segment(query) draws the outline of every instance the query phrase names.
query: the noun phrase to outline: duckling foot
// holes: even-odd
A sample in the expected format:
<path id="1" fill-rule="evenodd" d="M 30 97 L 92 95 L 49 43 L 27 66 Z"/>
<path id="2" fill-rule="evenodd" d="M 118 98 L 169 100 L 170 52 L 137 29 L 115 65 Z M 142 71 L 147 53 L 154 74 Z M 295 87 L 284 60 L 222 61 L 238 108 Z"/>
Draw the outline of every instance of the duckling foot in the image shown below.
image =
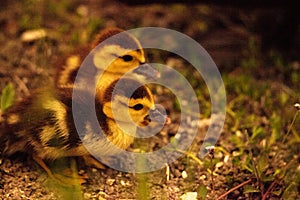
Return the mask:
<path id="1" fill-rule="evenodd" d="M 87 182 L 88 177 L 83 175 L 82 176 L 77 174 L 75 174 L 71 176 L 67 176 L 60 174 L 54 173 L 50 175 L 48 174 L 50 178 L 51 178 L 55 181 L 64 186 L 73 186 L 80 185 Z"/>
<path id="2" fill-rule="evenodd" d="M 98 169 L 102 170 L 106 168 L 101 162 L 90 156 L 84 156 L 83 159 L 84 157 L 84 161 L 87 166 L 94 167 Z"/>
<path id="3" fill-rule="evenodd" d="M 33 158 L 47 173 L 50 178 L 62 185 L 67 186 L 76 185 L 80 185 L 86 182 L 87 182 L 88 176 L 86 175 L 79 175 L 71 169 L 67 171 L 66 175 L 56 174 L 58 173 L 52 173 L 52 171 L 50 169 L 44 162 L 41 158 L 37 156 L 33 156 Z"/>

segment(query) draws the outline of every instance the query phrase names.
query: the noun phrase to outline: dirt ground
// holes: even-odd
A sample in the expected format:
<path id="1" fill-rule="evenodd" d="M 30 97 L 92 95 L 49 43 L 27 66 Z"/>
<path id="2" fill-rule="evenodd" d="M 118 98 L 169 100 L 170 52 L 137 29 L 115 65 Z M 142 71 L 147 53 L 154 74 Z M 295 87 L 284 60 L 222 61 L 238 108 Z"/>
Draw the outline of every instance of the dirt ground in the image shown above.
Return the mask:
<path id="1" fill-rule="evenodd" d="M 239 73 L 235 68 L 239 66 L 242 59 L 246 56 L 250 40 L 261 42 L 262 36 L 251 29 L 257 21 L 249 12 L 235 7 L 215 5 L 197 4 L 186 5 L 182 4 L 165 4 L 129 5 L 116 1 L 103 0 L 93 1 L 1 1 L 0 26 L 0 92 L 8 82 L 12 82 L 16 89 L 16 101 L 26 98 L 35 89 L 51 80 L 55 70 L 55 60 L 65 55 L 77 47 L 88 43 L 98 30 L 108 26 L 115 26 L 125 29 L 150 26 L 164 27 L 176 30 L 186 34 L 198 41 L 208 52 L 215 61 L 221 72 L 230 72 Z M 194 192 L 198 192 L 198 199 L 202 191 L 207 191 L 206 199 L 215 199 L 238 184 L 250 180 L 254 177 L 245 171 L 237 171 L 228 160 L 230 155 L 220 152 L 213 156 L 218 160 L 215 164 L 213 179 L 209 169 L 210 156 L 204 161 L 198 161 L 185 154 L 173 163 L 157 171 L 144 174 L 136 174 L 121 172 L 107 167 L 101 170 L 86 166 L 81 158 L 64 159 L 57 164 L 68 166 L 76 161 L 79 174 L 86 174 L 89 178 L 87 182 L 81 185 L 69 186 L 63 186 L 50 179 L 41 167 L 25 154 L 0 159 L 0 199 L 43 199 L 47 200 L 54 199 L 179 199 L 188 194 L 193 196 Z M 154 149 L 162 146 L 169 142 L 176 132 L 178 125 L 177 112 L 170 99 L 160 96 L 161 92 L 157 92 L 158 102 L 166 105 L 173 121 L 171 125 L 167 126 L 156 136 L 150 140 L 150 146 Z M 198 132 L 190 151 L 197 152 L 207 128 L 210 123 L 209 116 L 203 116 L 199 128 Z M 47 37 L 26 42 L 22 38 L 22 34 L 27 31 L 41 28 L 47 31 Z M 226 199 L 260 199 L 259 195 L 244 194 L 241 186 L 228 195 Z M 197 129 L 192 119 L 183 122 L 184 131 L 187 135 Z M 231 134 L 226 124 L 220 140 Z M 228 181 L 228 175 L 234 176 L 234 181 Z M 227 148 L 234 151 L 235 147 L 228 144 Z M 161 59 L 166 62 L 170 61 L 169 57 Z M 254 12 L 260 13 L 260 9 L 254 9 Z"/>

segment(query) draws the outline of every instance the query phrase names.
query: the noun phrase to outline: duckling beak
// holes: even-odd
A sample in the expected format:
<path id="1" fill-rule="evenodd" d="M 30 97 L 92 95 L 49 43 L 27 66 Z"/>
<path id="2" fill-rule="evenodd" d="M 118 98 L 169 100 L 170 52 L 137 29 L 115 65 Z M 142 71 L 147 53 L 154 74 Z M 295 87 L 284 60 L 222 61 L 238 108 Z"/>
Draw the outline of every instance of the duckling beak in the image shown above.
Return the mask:
<path id="1" fill-rule="evenodd" d="M 154 80 L 158 79 L 159 77 L 160 79 L 160 73 L 149 64 L 145 63 L 142 64 L 136 68 L 133 72 L 134 72 L 138 74 L 142 75 L 149 79 Z"/>
<path id="2" fill-rule="evenodd" d="M 148 116 L 150 123 L 151 121 L 156 122 L 160 124 L 166 124 L 166 125 L 170 123 L 171 122 L 170 118 L 166 115 L 161 113 L 158 109 L 152 109 L 154 110 L 150 110 L 149 115 L 148 114 L 147 118 Z"/>

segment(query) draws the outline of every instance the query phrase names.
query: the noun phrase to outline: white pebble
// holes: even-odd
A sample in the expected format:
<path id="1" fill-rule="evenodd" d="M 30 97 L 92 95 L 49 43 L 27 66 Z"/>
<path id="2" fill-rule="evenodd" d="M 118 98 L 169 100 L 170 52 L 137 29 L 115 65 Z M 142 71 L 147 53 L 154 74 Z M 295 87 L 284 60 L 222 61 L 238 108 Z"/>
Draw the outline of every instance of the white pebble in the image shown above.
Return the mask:
<path id="1" fill-rule="evenodd" d="M 186 171 L 182 171 L 182 173 L 181 174 L 183 179 L 187 178 L 188 176 Z"/>

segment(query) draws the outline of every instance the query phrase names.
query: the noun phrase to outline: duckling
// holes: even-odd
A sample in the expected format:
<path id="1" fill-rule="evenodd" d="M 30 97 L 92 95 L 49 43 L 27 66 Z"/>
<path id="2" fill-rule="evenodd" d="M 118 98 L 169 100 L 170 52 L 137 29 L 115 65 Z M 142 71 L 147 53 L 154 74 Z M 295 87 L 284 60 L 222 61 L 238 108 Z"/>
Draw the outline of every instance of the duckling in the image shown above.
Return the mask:
<path id="1" fill-rule="evenodd" d="M 52 161 L 62 157 L 85 156 L 89 156 L 90 154 L 86 147 L 86 145 L 100 156 L 106 157 L 114 155 L 118 153 L 118 149 L 127 149 L 133 142 L 136 129 L 140 126 L 145 126 L 152 121 L 156 121 L 160 123 L 165 123 L 167 117 L 155 108 L 153 96 L 149 89 L 133 79 L 127 79 L 123 78 L 114 81 L 108 86 L 104 92 L 103 102 L 100 102 L 87 91 L 78 89 L 71 108 L 61 100 L 61 95 L 56 92 L 55 88 L 41 89 L 15 107 L 8 112 L 5 117 L 6 121 L 5 133 L 2 138 L 4 155 L 11 155 L 17 152 L 25 152 L 33 156 L 37 163 L 46 170 L 50 177 L 55 178 L 51 171 L 44 162 L 44 160 Z M 96 120 L 91 117 L 94 111 L 88 100 L 94 99 L 96 110 Z M 74 122 L 74 116 L 79 116 L 80 120 L 79 129 Z M 75 106 L 80 109 L 73 111 Z M 135 91 L 131 92 L 133 88 Z"/>
<path id="2" fill-rule="evenodd" d="M 89 65 L 89 74 L 93 77 L 96 73 L 100 72 L 104 78 L 98 82 L 98 89 L 101 90 L 109 85 L 112 81 L 117 79 L 126 73 L 132 71 L 132 76 L 142 81 L 146 79 L 156 79 L 160 76 L 159 72 L 146 63 L 144 52 L 140 43 L 135 37 L 121 29 L 117 28 L 107 28 L 99 33 L 90 47 L 86 46 L 75 50 L 66 60 L 67 61 L 61 60 L 56 64 L 61 68 L 58 69 L 56 79 L 55 81 L 58 88 L 65 88 L 69 87 L 72 88 L 77 74 L 81 64 L 85 59 L 89 61 L 85 62 Z"/>

